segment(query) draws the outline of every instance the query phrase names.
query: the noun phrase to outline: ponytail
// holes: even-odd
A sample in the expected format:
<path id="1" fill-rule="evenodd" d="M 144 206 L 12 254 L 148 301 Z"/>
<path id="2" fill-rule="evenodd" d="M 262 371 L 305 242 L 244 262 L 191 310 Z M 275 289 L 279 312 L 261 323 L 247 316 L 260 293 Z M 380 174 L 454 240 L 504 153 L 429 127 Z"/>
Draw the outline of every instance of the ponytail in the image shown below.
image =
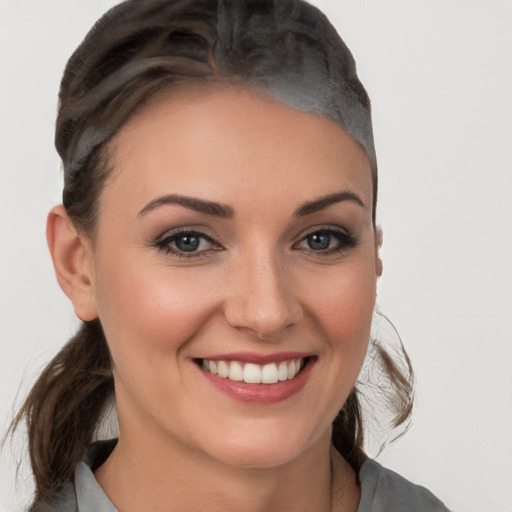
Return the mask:
<path id="1" fill-rule="evenodd" d="M 375 444 L 379 454 L 386 445 L 394 441 L 406 433 L 410 425 L 414 399 L 414 374 L 410 359 L 393 324 L 377 309 L 378 328 L 376 330 L 380 339 L 372 338 L 368 354 L 356 384 L 338 415 L 332 423 L 332 444 L 346 460 L 358 473 L 367 456 L 364 450 L 371 444 Z M 377 428 L 368 428 L 368 423 L 373 420 Z M 374 439 L 366 439 L 366 433 L 373 433 Z M 380 430 L 383 437 L 379 438 L 373 430 Z"/>
<path id="2" fill-rule="evenodd" d="M 101 417 L 113 394 L 113 381 L 110 356 L 102 328 L 98 320 L 83 323 L 77 333 L 61 350 L 45 368 L 33 387 L 13 422 L 9 431 L 13 432 L 23 420 L 26 422 L 30 460 L 35 481 L 35 503 L 49 503 L 65 483 L 72 480 L 76 466 L 82 458 L 86 447 L 91 442 Z"/>
<path id="3" fill-rule="evenodd" d="M 343 457 L 356 471 L 357 476 L 366 456 L 363 447 L 364 439 L 362 427 L 363 420 L 356 388 L 354 388 L 345 403 L 344 406 L 335 419 L 332 424 L 332 444 Z"/>

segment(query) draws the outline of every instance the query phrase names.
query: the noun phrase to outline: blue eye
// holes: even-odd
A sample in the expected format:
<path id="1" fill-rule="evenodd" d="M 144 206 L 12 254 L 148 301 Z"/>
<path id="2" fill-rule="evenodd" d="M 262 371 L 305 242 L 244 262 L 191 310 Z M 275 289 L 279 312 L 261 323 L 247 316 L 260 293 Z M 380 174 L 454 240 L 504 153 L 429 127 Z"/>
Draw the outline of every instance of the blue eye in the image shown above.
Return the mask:
<path id="1" fill-rule="evenodd" d="M 314 233 L 306 237 L 307 243 L 310 249 L 317 251 L 317 250 L 321 251 L 325 250 L 329 248 L 331 244 L 331 234 L 326 232 L 317 232 L 319 233 Z"/>
<path id="2" fill-rule="evenodd" d="M 201 237 L 195 234 L 189 234 L 185 235 L 181 235 L 174 240 L 174 243 L 178 249 L 184 252 L 192 252 L 197 250 L 200 246 L 201 241 Z"/>
<path id="3" fill-rule="evenodd" d="M 357 243 L 356 239 L 346 231 L 339 229 L 328 228 L 322 229 L 310 233 L 299 241 L 298 248 L 309 250 L 311 252 L 321 254 L 329 254 L 339 252 L 355 246 Z"/>
<path id="4" fill-rule="evenodd" d="M 164 251 L 168 254 L 173 254 L 180 257 L 190 257 L 203 255 L 205 253 L 214 248 L 218 248 L 210 237 L 202 233 L 192 231 L 180 230 L 179 232 L 168 235 L 156 241 L 154 245 L 159 249 Z"/>

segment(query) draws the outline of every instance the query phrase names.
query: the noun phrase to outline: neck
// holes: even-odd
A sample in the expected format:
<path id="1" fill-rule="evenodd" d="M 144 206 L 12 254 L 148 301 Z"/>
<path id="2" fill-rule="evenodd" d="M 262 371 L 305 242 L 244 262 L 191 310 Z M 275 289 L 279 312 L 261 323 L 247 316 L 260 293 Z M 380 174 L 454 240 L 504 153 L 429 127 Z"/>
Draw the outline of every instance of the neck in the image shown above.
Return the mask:
<path id="1" fill-rule="evenodd" d="M 346 462 L 330 445 L 330 432 L 326 434 L 297 458 L 278 467 L 266 468 L 246 468 L 232 467 L 214 460 L 202 453 L 192 453 L 179 444 L 175 446 L 168 440 L 164 443 L 154 438 L 132 442 L 129 436 L 120 436 L 117 446 L 105 464 L 96 471 L 95 476 L 107 495 L 119 512 L 129 512 L 133 510 L 151 510 L 157 512 L 168 512 L 180 510 L 202 510 L 230 512 L 234 511 L 261 512 L 273 510 L 328 512 L 332 510 L 352 512 L 357 509 L 360 493 L 355 481 L 355 473 Z"/>
<path id="2" fill-rule="evenodd" d="M 95 473 L 95 477 L 113 504 L 119 512 L 130 512 L 138 510 L 150 510 L 156 512 L 170 512 L 188 510 L 207 510 L 211 512 L 264 512 L 282 510 L 297 512 L 355 512 L 359 501 L 360 492 L 353 469 L 331 446 L 331 432 L 329 428 L 297 455 L 278 463 L 266 463 L 262 466 L 223 459 L 175 436 L 143 414 L 124 414 L 123 404 L 118 402 L 119 440 L 114 450 L 107 460 Z"/>

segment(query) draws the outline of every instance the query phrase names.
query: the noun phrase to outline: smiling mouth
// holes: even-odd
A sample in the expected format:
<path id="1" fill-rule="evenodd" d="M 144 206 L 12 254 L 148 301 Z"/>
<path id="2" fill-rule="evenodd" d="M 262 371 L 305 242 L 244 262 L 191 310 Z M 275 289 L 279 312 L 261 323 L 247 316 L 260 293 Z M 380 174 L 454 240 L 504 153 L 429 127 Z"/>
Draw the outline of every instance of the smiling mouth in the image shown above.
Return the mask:
<path id="1" fill-rule="evenodd" d="M 236 382 L 244 382 L 248 384 L 274 384 L 295 379 L 304 369 L 312 358 L 310 357 L 305 357 L 261 365 L 259 364 L 237 361 L 199 359 L 195 361 L 204 371 L 221 378 Z"/>

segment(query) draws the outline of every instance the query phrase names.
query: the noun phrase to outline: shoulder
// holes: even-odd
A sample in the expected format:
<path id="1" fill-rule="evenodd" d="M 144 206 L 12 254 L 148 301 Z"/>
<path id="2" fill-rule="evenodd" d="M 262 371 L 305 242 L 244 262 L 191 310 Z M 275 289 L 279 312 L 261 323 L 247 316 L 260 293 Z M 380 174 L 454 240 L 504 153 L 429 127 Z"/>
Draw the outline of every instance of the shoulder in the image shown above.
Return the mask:
<path id="1" fill-rule="evenodd" d="M 84 512 L 88 511 L 101 512 L 116 512 L 114 508 L 93 476 L 93 469 L 101 465 L 115 447 L 117 439 L 103 441 L 98 441 L 90 445 L 86 451 L 83 459 L 76 468 L 73 481 L 67 482 L 60 490 L 57 497 L 50 504 L 36 503 L 30 508 L 29 512 Z"/>
<path id="2" fill-rule="evenodd" d="M 75 489 L 73 483 L 69 482 L 62 487 L 57 497 L 50 503 L 36 503 L 30 508 L 28 512 L 78 512 L 78 507 Z"/>
<path id="3" fill-rule="evenodd" d="M 449 512 L 443 503 L 424 487 L 414 484 L 392 471 L 383 467 L 375 461 L 368 459 L 360 469 L 361 493 L 361 500 L 357 512 L 408 512 Z"/>

